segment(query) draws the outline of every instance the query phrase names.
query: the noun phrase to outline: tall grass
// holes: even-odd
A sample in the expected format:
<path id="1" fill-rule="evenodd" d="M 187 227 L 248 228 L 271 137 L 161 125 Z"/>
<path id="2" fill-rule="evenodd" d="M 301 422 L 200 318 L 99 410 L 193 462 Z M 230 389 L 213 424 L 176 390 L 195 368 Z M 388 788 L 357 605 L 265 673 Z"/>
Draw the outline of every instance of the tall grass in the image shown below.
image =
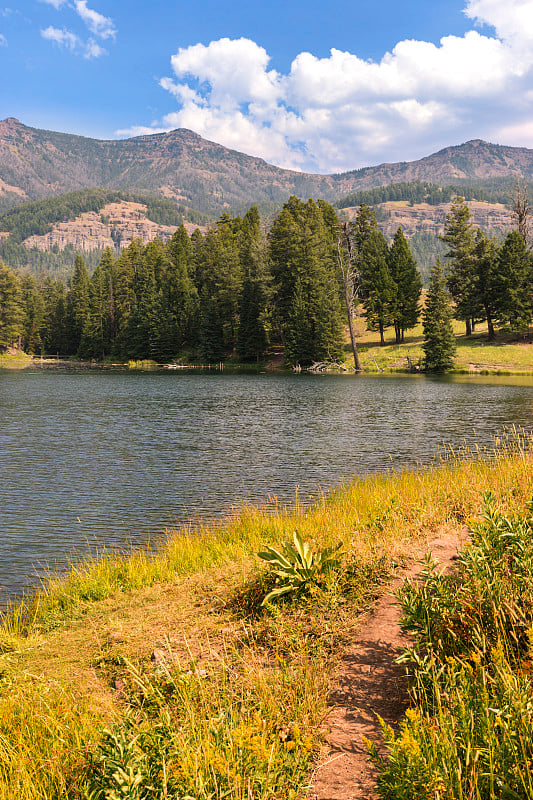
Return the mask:
<path id="1" fill-rule="evenodd" d="M 524 504 L 533 492 L 532 437 L 515 431 L 492 452 L 443 451 L 434 469 L 411 469 L 395 475 L 371 475 L 354 481 L 308 507 L 298 504 L 289 509 L 248 508 L 222 525 L 184 529 L 172 534 L 159 550 L 98 559 L 77 566 L 65 580 L 53 581 L 36 596 L 8 610 L 0 637 L 0 800 L 15 797 L 25 800 L 147 798 L 265 800 L 302 797 L 317 748 L 330 677 L 343 644 L 354 632 L 358 615 L 380 591 L 385 579 L 443 529 L 462 530 L 469 518 L 481 512 L 481 491 L 493 491 L 504 508 Z M 309 598 L 259 608 L 269 584 L 256 553 L 266 544 L 279 545 L 296 531 L 317 548 L 343 543 L 341 564 L 323 589 Z M 120 647 L 83 650 L 83 634 L 112 623 L 143 628 L 143 637 L 161 638 L 157 619 L 147 630 L 152 605 L 167 597 L 177 607 L 168 611 L 168 639 L 162 659 L 152 662 L 135 638 Z M 191 615 L 177 613 L 189 603 Z"/>
<path id="2" fill-rule="evenodd" d="M 471 541 L 460 554 L 456 575 L 441 575 L 432 564 L 428 564 L 423 585 L 406 584 L 401 593 L 405 625 L 418 639 L 410 655 L 414 664 L 415 682 L 411 691 L 415 705 L 408 713 L 399 735 L 384 725 L 389 752 L 386 760 L 371 748 L 381 768 L 380 789 L 382 798 L 434 798 L 527 800 L 533 797 L 533 501 L 522 515 L 498 509 L 494 497 L 487 495 L 483 521 L 471 524 Z"/>

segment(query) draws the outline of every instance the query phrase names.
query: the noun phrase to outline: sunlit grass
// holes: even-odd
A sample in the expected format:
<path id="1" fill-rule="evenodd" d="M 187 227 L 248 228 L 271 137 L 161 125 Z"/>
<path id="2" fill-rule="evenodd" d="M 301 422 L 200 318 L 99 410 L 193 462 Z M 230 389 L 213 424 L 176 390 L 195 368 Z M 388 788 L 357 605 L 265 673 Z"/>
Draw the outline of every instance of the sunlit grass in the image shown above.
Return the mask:
<path id="1" fill-rule="evenodd" d="M 464 331 L 464 323 L 454 319 L 453 324 L 456 337 L 457 349 L 453 370 L 476 373 L 483 372 L 491 374 L 504 373 L 518 373 L 533 374 L 533 344 L 526 340 L 522 341 L 512 340 L 508 335 L 498 330 L 496 342 L 488 342 L 487 324 L 479 324 L 471 337 L 466 337 Z M 418 366 L 423 364 L 424 353 L 422 349 L 423 337 L 422 323 L 406 332 L 404 342 L 398 345 L 394 342 L 394 329 L 390 328 L 385 331 L 385 346 L 380 346 L 379 338 L 375 332 L 365 330 L 365 319 L 358 319 L 356 323 L 358 351 L 364 371 L 406 371 L 408 367 L 408 355 L 413 365 Z M 345 359 L 347 364 L 353 364 L 350 345 L 345 344 Z"/>
<path id="2" fill-rule="evenodd" d="M 512 431 L 506 440 L 495 444 L 498 451 L 444 451 L 434 468 L 358 478 L 308 507 L 301 504 L 285 509 L 248 508 L 219 526 L 186 528 L 170 534 L 167 543 L 156 551 L 107 556 L 77 566 L 66 579 L 55 581 L 8 613 L 0 640 L 0 798 L 78 798 L 91 788 L 96 798 L 120 796 L 149 799 L 190 795 L 198 800 L 302 797 L 316 751 L 331 675 L 344 643 L 354 635 L 359 613 L 382 591 L 383 582 L 411 557 L 422 552 L 427 541 L 445 531 L 463 531 L 466 520 L 482 511 L 481 491 L 493 490 L 504 507 L 522 506 L 533 493 L 532 437 Z M 340 566 L 322 590 L 303 600 L 274 605 L 265 611 L 259 607 L 269 588 L 257 551 L 266 544 L 277 545 L 291 538 L 294 529 L 317 548 L 343 543 Z M 138 782 L 138 794 L 119 795 L 119 780 Z M 162 658 L 149 660 L 155 647 Z"/>

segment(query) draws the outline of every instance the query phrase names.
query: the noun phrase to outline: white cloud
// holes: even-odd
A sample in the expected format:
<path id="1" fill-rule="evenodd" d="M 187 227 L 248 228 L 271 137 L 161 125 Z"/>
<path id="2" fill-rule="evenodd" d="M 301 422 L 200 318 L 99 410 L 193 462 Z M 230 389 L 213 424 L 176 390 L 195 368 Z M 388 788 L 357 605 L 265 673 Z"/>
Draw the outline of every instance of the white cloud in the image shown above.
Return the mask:
<path id="1" fill-rule="evenodd" d="M 366 61 L 355 54 L 334 49 L 323 59 L 304 51 L 295 57 L 286 75 L 269 67 L 270 58 L 265 49 L 249 39 L 226 39 L 181 48 L 171 59 L 174 76 L 162 78 L 159 84 L 177 100 L 179 107 L 151 126 L 131 129 L 144 132 L 187 126 L 207 138 L 285 166 L 324 171 L 348 169 L 382 160 L 415 158 L 447 144 L 479 137 L 499 141 L 524 135 L 523 144 L 533 145 L 533 128 L 527 91 L 533 91 L 533 0 L 466 0 L 465 14 L 478 26 L 491 26 L 491 31 L 471 30 L 460 36 L 444 36 L 438 44 L 414 40 L 400 41 L 378 61 Z"/>
<path id="2" fill-rule="evenodd" d="M 41 0 L 41 2 L 44 2 L 50 5 L 51 5 L 57 10 L 63 6 L 65 4 L 66 0 Z"/>
<path id="3" fill-rule="evenodd" d="M 73 51 L 77 49 L 81 43 L 79 38 L 73 33 L 64 28 L 60 29 L 50 26 L 49 27 L 41 31 L 41 36 L 45 39 L 55 42 L 58 46 L 63 47 L 71 51 Z"/>
<path id="4" fill-rule="evenodd" d="M 86 42 L 76 34 L 65 28 L 60 29 L 50 26 L 40 32 L 43 38 L 50 40 L 73 53 L 80 54 L 87 60 L 96 59 L 108 53 L 92 36 Z M 68 8 L 75 11 L 87 27 L 94 35 L 103 39 L 115 38 L 116 32 L 112 19 L 103 15 L 87 6 L 87 0 L 74 0 L 73 5 L 67 4 Z M 42 0 L 58 10 L 64 6 L 67 0 Z"/>
<path id="5" fill-rule="evenodd" d="M 0 46 L 5 47 L 7 47 L 7 41 L 6 37 L 2 34 L 0 34 Z"/>
<path id="6" fill-rule="evenodd" d="M 87 0 L 75 0 L 74 5 L 75 9 L 81 18 L 92 33 L 102 38 L 107 38 L 114 37 L 116 33 L 112 19 L 103 15 L 96 11 L 87 7 Z"/>
<path id="7" fill-rule="evenodd" d="M 85 45 L 84 58 L 88 59 L 97 58 L 103 55 L 107 54 L 107 51 L 98 44 L 94 39 L 90 38 Z"/>

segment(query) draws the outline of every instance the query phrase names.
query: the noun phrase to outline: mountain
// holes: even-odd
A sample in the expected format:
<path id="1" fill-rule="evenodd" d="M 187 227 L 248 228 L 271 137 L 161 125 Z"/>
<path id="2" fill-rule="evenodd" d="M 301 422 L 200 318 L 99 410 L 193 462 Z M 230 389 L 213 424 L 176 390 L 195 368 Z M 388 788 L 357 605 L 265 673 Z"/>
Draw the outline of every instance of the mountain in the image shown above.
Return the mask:
<path id="1" fill-rule="evenodd" d="M 491 144 L 478 140 L 447 148 L 417 161 L 383 164 L 334 175 L 318 175 L 281 169 L 262 160 L 206 140 L 189 130 L 182 129 L 123 140 L 103 141 L 75 135 L 34 129 L 13 118 L 0 121 L 0 212 L 20 203 L 92 187 L 148 193 L 170 198 L 183 205 L 215 216 L 222 212 L 243 210 L 254 204 L 267 208 L 277 207 L 292 194 L 304 197 L 314 196 L 333 201 L 354 191 L 398 182 L 414 180 L 455 183 L 533 177 L 533 150 Z"/>

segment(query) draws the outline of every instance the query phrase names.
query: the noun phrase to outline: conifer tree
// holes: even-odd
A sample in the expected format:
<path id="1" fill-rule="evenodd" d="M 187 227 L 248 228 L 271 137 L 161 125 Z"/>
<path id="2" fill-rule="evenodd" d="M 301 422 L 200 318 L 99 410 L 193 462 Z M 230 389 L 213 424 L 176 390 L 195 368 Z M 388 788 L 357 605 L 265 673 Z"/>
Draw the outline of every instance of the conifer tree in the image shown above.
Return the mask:
<path id="1" fill-rule="evenodd" d="M 276 298 L 277 312 L 286 345 L 286 357 L 293 363 L 308 364 L 315 360 L 336 359 L 342 357 L 342 329 L 340 305 L 340 288 L 337 275 L 337 254 L 336 231 L 332 230 L 331 217 L 327 204 L 318 204 L 311 200 L 305 203 L 295 197 L 291 197 L 274 223 L 269 236 L 269 251 L 276 288 Z"/>
<path id="2" fill-rule="evenodd" d="M 405 330 L 415 326 L 418 322 L 420 311 L 419 303 L 422 286 L 421 278 L 415 261 L 401 227 L 398 227 L 388 254 L 389 271 L 396 287 L 392 316 L 395 330 L 396 343 L 403 341 Z"/>
<path id="3" fill-rule="evenodd" d="M 439 258 L 431 271 L 430 280 L 423 317 L 423 323 L 424 341 L 422 347 L 425 354 L 424 364 L 427 372 L 443 372 L 451 368 L 456 350 L 456 343 L 452 325 L 452 311 L 450 295 L 446 289 L 441 263 Z"/>
<path id="4" fill-rule="evenodd" d="M 31 275 L 24 275 L 21 280 L 20 285 L 20 300 L 23 312 L 22 327 L 22 336 L 21 340 L 22 348 L 26 353 L 34 354 L 42 352 L 42 345 L 41 332 L 44 316 L 44 302 L 35 282 Z"/>
<path id="5" fill-rule="evenodd" d="M 505 290 L 503 282 L 498 270 L 498 262 L 499 248 L 498 243 L 492 238 L 490 238 L 479 228 L 476 233 L 475 246 L 473 251 L 475 290 L 486 319 L 488 328 L 488 338 L 491 342 L 495 337 L 494 322 L 498 315 L 502 297 Z"/>
<path id="6" fill-rule="evenodd" d="M 439 238 L 448 245 L 448 251 L 444 256 L 450 260 L 450 265 L 447 276 L 447 286 L 455 304 L 455 316 L 465 322 L 467 337 L 472 331 L 472 321 L 480 311 L 479 299 L 476 294 L 473 254 L 475 244 L 470 211 L 463 197 L 458 196 L 452 205 L 449 213 L 446 218 L 444 235 Z"/>
<path id="7" fill-rule="evenodd" d="M 380 345 L 385 345 L 384 334 L 385 328 L 392 324 L 396 293 L 396 285 L 389 270 L 387 241 L 382 233 L 378 229 L 370 231 L 368 236 L 363 243 L 360 256 L 361 266 L 361 292 L 367 325 L 370 330 L 378 330 L 380 334 Z"/>
<path id="8" fill-rule="evenodd" d="M 241 233 L 240 256 L 244 279 L 239 301 L 239 324 L 237 342 L 237 352 L 243 360 L 259 360 L 265 352 L 267 344 L 266 322 L 268 289 L 267 285 L 266 258 L 265 249 L 261 237 L 259 213 L 257 207 L 252 207 L 244 217 Z"/>
<path id="9" fill-rule="evenodd" d="M 41 335 L 45 353 L 63 355 L 70 354 L 69 343 L 70 343 L 68 305 L 67 291 L 63 282 L 59 280 L 53 280 L 48 276 L 43 283 L 42 292 L 44 307 L 44 314 Z"/>
<path id="10" fill-rule="evenodd" d="M 21 302 L 19 282 L 14 272 L 0 261 L 0 350 L 4 350 L 18 343 L 22 334 L 23 316 L 23 311 Z"/>
<path id="11" fill-rule="evenodd" d="M 85 263 L 82 257 L 78 254 L 75 258 L 74 267 L 74 271 L 70 283 L 70 289 L 68 293 L 69 323 L 69 332 L 71 336 L 71 344 L 70 349 L 72 353 L 77 353 L 80 347 L 83 332 L 86 325 L 89 313 L 89 277 Z"/>
<path id="12" fill-rule="evenodd" d="M 527 250 L 525 241 L 518 231 L 514 230 L 509 232 L 501 248 L 498 263 L 499 296 L 498 301 L 498 316 L 501 322 L 508 325 L 511 332 L 519 335 L 527 332 L 533 312 L 533 272 L 531 258 Z"/>

